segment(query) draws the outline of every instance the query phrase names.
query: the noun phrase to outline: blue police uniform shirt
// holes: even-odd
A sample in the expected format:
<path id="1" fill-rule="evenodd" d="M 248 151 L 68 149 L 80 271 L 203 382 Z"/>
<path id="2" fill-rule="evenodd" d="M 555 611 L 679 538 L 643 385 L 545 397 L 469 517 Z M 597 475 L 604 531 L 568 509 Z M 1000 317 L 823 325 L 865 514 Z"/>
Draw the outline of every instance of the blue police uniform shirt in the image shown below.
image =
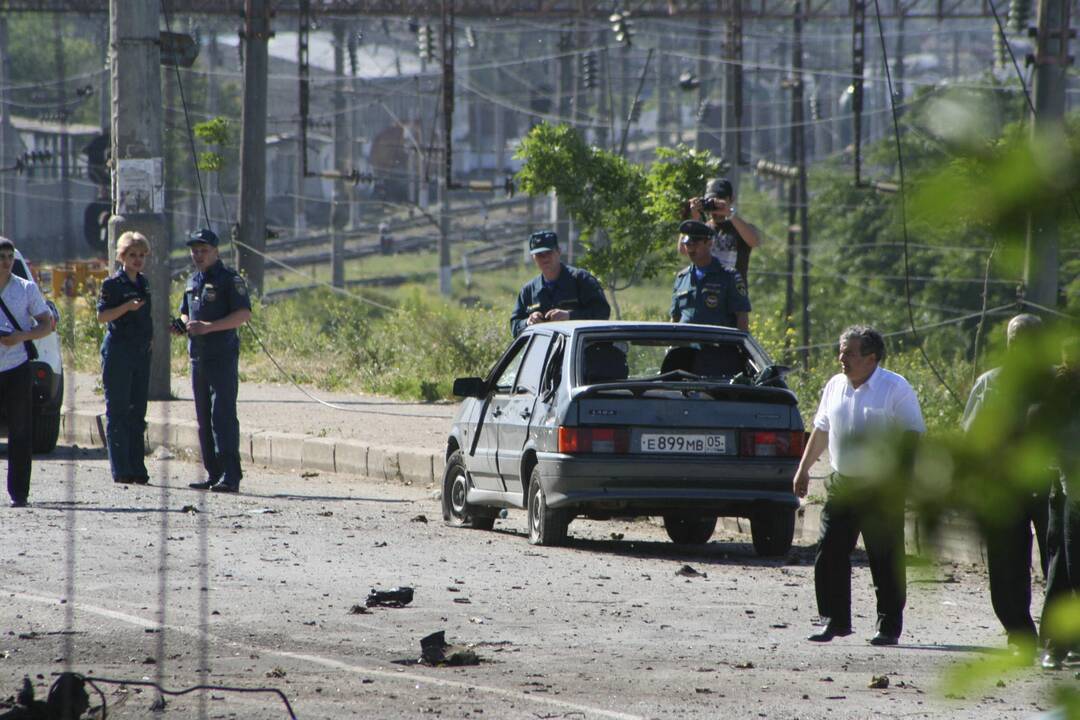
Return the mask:
<path id="1" fill-rule="evenodd" d="M 115 308 L 135 298 L 143 299 L 143 304 L 138 309 L 130 311 L 107 324 L 107 332 L 113 341 L 127 341 L 150 344 L 153 332 L 150 289 L 147 279 L 142 273 L 138 273 L 134 282 L 122 269 L 104 281 L 101 287 L 97 304 L 97 312 Z"/>
<path id="2" fill-rule="evenodd" d="M 188 279 L 180 309 L 180 315 L 187 315 L 189 319 L 209 322 L 221 319 L 238 310 L 251 308 L 246 282 L 240 274 L 225 266 L 220 259 L 204 272 L 196 272 Z M 239 339 L 236 329 L 231 329 L 198 336 L 189 336 L 188 345 L 191 360 L 210 359 L 226 357 L 239 352 Z"/>
<path id="3" fill-rule="evenodd" d="M 545 281 L 543 275 L 539 275 L 524 285 L 518 296 L 515 308 L 510 319 L 511 333 L 515 337 L 527 327 L 527 319 L 534 312 L 545 313 L 552 309 L 568 310 L 571 320 L 594 319 L 607 320 L 610 316 L 610 307 L 596 278 L 586 271 L 560 263 L 560 273 L 554 281 Z"/>
<path id="4" fill-rule="evenodd" d="M 736 313 L 751 311 L 745 283 L 737 273 L 728 269 L 714 257 L 706 269 L 691 265 L 677 273 L 674 284 L 670 314 L 673 322 L 706 324 L 737 327 Z"/>

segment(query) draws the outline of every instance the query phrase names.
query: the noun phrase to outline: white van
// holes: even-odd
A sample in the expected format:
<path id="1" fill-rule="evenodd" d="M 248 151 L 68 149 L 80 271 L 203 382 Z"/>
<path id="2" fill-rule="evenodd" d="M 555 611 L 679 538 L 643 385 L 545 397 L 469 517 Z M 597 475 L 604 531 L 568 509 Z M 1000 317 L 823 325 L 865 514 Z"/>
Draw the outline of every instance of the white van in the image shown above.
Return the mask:
<path id="1" fill-rule="evenodd" d="M 38 358 L 30 362 L 33 385 L 33 452 L 38 453 L 49 453 L 55 448 L 59 436 L 60 414 L 64 389 L 64 378 L 60 336 L 54 332 L 46 337 L 33 341 L 37 350 Z M 12 273 L 19 277 L 35 283 L 29 265 L 17 249 Z M 59 313 L 55 304 L 47 299 L 48 307 L 53 316 L 53 330 L 59 320 Z"/>

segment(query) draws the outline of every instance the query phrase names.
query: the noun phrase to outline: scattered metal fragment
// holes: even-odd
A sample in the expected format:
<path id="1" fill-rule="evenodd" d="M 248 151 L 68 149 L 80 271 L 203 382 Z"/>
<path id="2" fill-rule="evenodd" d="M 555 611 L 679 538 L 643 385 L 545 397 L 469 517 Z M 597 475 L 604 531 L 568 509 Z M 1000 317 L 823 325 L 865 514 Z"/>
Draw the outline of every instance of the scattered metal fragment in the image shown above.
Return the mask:
<path id="1" fill-rule="evenodd" d="M 419 514 L 412 518 L 411 519 L 412 522 L 427 523 L 428 521 L 427 517 L 423 514 Z"/>
<path id="2" fill-rule="evenodd" d="M 889 687 L 889 677 L 886 675 L 874 675 L 871 680 L 868 687 L 872 689 L 885 689 Z"/>
<path id="3" fill-rule="evenodd" d="M 412 587 L 404 586 L 391 588 L 390 590 L 380 590 L 372 589 L 369 594 L 366 600 L 366 607 L 378 606 L 400 608 L 412 602 L 414 595 L 414 591 Z"/>
<path id="4" fill-rule="evenodd" d="M 300 478 L 306 478 L 317 477 L 321 474 L 317 471 L 310 470 L 306 471 L 302 471 L 300 474 Z"/>
<path id="5" fill-rule="evenodd" d="M 737 669 L 752 669 L 755 667 L 753 662 L 749 661 L 746 661 L 738 663 L 733 666 Z"/>
<path id="6" fill-rule="evenodd" d="M 481 662 L 479 656 L 471 649 L 467 647 L 447 644 L 445 640 L 445 631 L 438 631 L 421 639 L 421 662 L 433 666 L 466 666 L 477 665 Z"/>
<path id="7" fill-rule="evenodd" d="M 284 669 L 279 666 L 275 666 L 275 667 L 265 673 L 267 678 L 282 678 L 286 677 L 287 673 Z"/>
<path id="8" fill-rule="evenodd" d="M 675 575 L 686 577 L 707 577 L 707 574 L 699 571 L 687 564 L 675 571 Z"/>
<path id="9" fill-rule="evenodd" d="M 193 505 L 184 505 L 180 510 L 181 513 L 190 514 L 198 514 L 199 512 L 198 508 Z"/>
<path id="10" fill-rule="evenodd" d="M 370 611 L 364 606 L 357 604 L 353 604 L 349 610 L 349 614 L 357 615 L 358 614 L 370 614 Z"/>

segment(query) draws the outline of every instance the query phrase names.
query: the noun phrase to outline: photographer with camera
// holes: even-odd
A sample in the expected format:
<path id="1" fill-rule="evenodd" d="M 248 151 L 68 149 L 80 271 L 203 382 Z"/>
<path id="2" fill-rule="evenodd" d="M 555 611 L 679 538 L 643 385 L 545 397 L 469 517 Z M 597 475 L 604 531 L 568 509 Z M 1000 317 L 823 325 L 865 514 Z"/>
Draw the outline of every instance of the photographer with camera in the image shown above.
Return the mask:
<path id="1" fill-rule="evenodd" d="M 733 186 L 727 178 L 717 178 L 708 181 L 703 197 L 689 199 L 690 219 L 705 222 L 713 231 L 713 245 L 712 254 L 726 267 L 737 272 L 748 285 L 748 267 L 751 250 L 761 244 L 762 237 L 757 228 L 737 215 L 733 199 Z M 679 252 L 684 252 L 681 243 Z"/>

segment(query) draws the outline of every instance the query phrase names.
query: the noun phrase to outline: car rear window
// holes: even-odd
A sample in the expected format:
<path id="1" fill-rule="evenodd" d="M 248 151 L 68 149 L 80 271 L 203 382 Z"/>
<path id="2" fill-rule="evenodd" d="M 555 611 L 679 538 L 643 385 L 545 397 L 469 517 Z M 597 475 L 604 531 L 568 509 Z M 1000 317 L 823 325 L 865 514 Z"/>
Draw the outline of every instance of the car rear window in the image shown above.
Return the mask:
<path id="1" fill-rule="evenodd" d="M 581 356 L 580 384 L 587 385 L 628 381 L 693 377 L 705 379 L 720 379 L 738 382 L 741 378 L 748 381 L 760 370 L 739 341 L 718 342 L 640 338 L 598 338 L 586 340 Z"/>

